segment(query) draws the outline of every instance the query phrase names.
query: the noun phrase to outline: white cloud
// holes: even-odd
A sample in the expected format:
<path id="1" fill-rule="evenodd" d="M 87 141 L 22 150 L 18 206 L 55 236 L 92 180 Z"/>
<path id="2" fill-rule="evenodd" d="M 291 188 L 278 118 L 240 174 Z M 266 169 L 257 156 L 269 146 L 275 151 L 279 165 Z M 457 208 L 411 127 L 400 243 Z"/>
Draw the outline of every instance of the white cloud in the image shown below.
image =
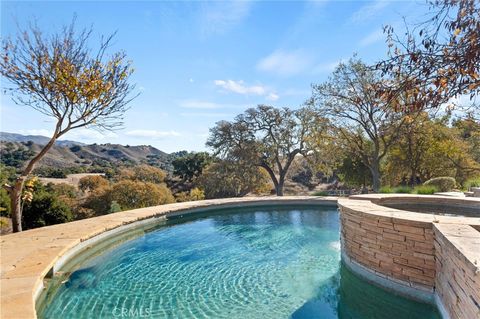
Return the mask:
<path id="1" fill-rule="evenodd" d="M 147 130 L 132 130 L 127 132 L 126 131 L 126 135 L 134 137 L 141 138 L 159 139 L 167 137 L 181 136 L 181 134 L 177 132 L 172 130 L 170 131 Z"/>
<path id="2" fill-rule="evenodd" d="M 351 24 L 352 23 L 361 23 L 366 21 L 372 18 L 380 13 L 380 11 L 388 5 L 388 1 L 386 0 L 377 0 L 363 6 L 358 10 L 354 12 L 350 19 Z"/>
<path id="3" fill-rule="evenodd" d="M 383 30 L 379 29 L 372 32 L 361 39 L 359 43 L 362 47 L 370 45 L 379 41 L 385 38 L 385 36 Z"/>
<path id="4" fill-rule="evenodd" d="M 202 9 L 200 13 L 200 30 L 203 35 L 225 34 L 237 25 L 241 23 L 248 15 L 250 11 L 251 3 L 248 1 L 212 1 L 208 2 L 202 3 Z"/>
<path id="5" fill-rule="evenodd" d="M 238 81 L 230 80 L 216 80 L 215 79 L 214 84 L 228 91 L 240 94 L 246 95 L 250 94 L 259 95 L 265 95 L 266 93 L 266 88 L 263 86 L 259 85 L 249 86 L 245 85 L 243 81 L 242 80 Z"/>
<path id="6" fill-rule="evenodd" d="M 245 84 L 242 80 L 238 81 L 230 80 L 215 80 L 214 83 L 217 86 L 227 91 L 243 95 L 250 95 L 265 96 L 266 99 L 271 100 L 278 100 L 279 96 L 274 91 L 267 87 L 262 85 L 252 85 L 250 86 Z"/>
<path id="7" fill-rule="evenodd" d="M 271 93 L 267 95 L 266 99 L 271 101 L 275 101 L 279 99 L 279 96 L 278 95 L 274 93 Z"/>
<path id="8" fill-rule="evenodd" d="M 312 57 L 308 54 L 302 50 L 288 51 L 281 50 L 277 50 L 260 60 L 257 64 L 257 69 L 268 72 L 274 73 L 283 76 L 288 76 L 297 74 L 302 72 L 306 70 L 312 63 Z"/>

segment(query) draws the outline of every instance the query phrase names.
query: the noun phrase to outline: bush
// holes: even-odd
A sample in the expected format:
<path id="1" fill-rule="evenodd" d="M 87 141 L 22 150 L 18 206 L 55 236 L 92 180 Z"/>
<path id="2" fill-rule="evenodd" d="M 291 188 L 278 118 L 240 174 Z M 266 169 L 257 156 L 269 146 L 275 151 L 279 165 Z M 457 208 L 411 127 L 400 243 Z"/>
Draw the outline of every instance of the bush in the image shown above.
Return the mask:
<path id="1" fill-rule="evenodd" d="M 186 192 L 181 192 L 175 195 L 176 201 L 179 202 L 194 201 L 201 200 L 205 199 L 205 195 L 204 191 L 198 188 L 194 188 L 189 191 L 190 192 L 184 191 Z"/>
<path id="2" fill-rule="evenodd" d="M 452 190 L 456 186 L 456 182 L 454 178 L 452 177 L 436 177 L 438 178 L 433 178 L 425 182 L 423 185 L 432 185 L 436 187 L 441 192 L 447 192 Z"/>
<path id="3" fill-rule="evenodd" d="M 475 177 L 477 178 L 472 178 L 467 180 L 464 184 L 464 186 L 467 190 L 473 187 L 480 187 L 480 177 Z"/>
<path id="4" fill-rule="evenodd" d="M 103 188 L 108 186 L 109 184 L 108 180 L 106 180 L 103 176 L 99 175 L 89 175 L 83 177 L 79 180 L 79 184 L 78 186 L 80 190 L 85 191 L 94 191 L 100 188 Z"/>
<path id="5" fill-rule="evenodd" d="M 438 189 L 436 186 L 432 185 L 420 185 L 416 187 L 415 187 L 413 191 L 414 193 L 424 195 L 431 195 L 438 191 Z"/>
<path id="6" fill-rule="evenodd" d="M 130 180 L 134 181 L 147 182 L 157 184 L 163 183 L 166 177 L 166 173 L 162 170 L 158 168 L 148 165 L 143 164 L 139 165 L 129 168 L 122 168 L 119 173 L 117 177 L 118 180 Z"/>
<path id="7" fill-rule="evenodd" d="M 393 189 L 394 194 L 395 193 L 399 193 L 406 194 L 412 193 L 412 189 L 410 187 L 406 186 L 399 186 Z"/>
<path id="8" fill-rule="evenodd" d="M 63 223 L 73 220 L 72 212 L 69 206 L 57 198 L 57 195 L 42 191 L 38 193 L 36 191 L 31 202 L 26 204 L 23 209 L 22 223 L 24 230 L 28 229 Z"/>
<path id="9" fill-rule="evenodd" d="M 170 190 L 165 184 L 155 184 L 148 182 L 125 180 L 120 181 L 120 182 L 113 184 L 111 190 L 109 198 L 113 201 L 116 201 L 120 206 L 122 210 L 125 210 L 158 205 L 173 203 L 175 200 Z"/>
<path id="10" fill-rule="evenodd" d="M 384 186 L 379 189 L 379 193 L 392 193 L 395 191 L 389 186 Z"/>

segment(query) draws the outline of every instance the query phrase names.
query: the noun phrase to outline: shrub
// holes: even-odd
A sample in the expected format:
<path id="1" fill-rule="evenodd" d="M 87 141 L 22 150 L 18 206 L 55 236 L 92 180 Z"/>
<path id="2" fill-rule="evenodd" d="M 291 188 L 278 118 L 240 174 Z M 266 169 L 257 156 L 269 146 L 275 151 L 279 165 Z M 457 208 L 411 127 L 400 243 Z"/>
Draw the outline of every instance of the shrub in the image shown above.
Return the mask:
<path id="1" fill-rule="evenodd" d="M 464 184 L 464 187 L 467 189 L 469 189 L 473 187 L 480 187 L 480 177 L 475 177 L 477 178 L 471 178 L 467 180 Z"/>
<path id="2" fill-rule="evenodd" d="M 194 188 L 187 192 L 181 192 L 175 195 L 176 201 L 179 202 L 194 201 L 201 200 L 205 199 L 205 195 L 204 191 L 198 188 Z"/>
<path id="3" fill-rule="evenodd" d="M 396 186 L 393 190 L 394 193 L 400 193 L 407 194 L 412 193 L 412 188 L 411 188 L 407 186 L 398 186 L 397 188 Z"/>
<path id="4" fill-rule="evenodd" d="M 433 178 L 425 182 L 424 185 L 431 185 L 436 186 L 439 191 L 442 192 L 447 192 L 452 190 L 456 186 L 456 182 L 454 178 L 452 177 L 436 177 L 438 178 Z"/>
<path id="5" fill-rule="evenodd" d="M 79 180 L 79 184 L 78 186 L 80 190 L 85 191 L 94 191 L 100 188 L 108 187 L 109 183 L 103 176 L 97 175 L 89 175 L 83 177 Z"/>
<path id="6" fill-rule="evenodd" d="M 42 191 L 38 193 L 35 191 L 32 201 L 24 206 L 22 220 L 23 218 L 22 224 L 25 230 L 28 229 L 63 223 L 73 220 L 72 212 L 69 206 L 57 198 L 56 194 L 53 194 Z"/>
<path id="7" fill-rule="evenodd" d="M 163 183 L 166 177 L 166 173 L 162 170 L 158 168 L 149 165 L 143 164 L 139 165 L 129 168 L 122 168 L 117 176 L 118 180 L 128 180 L 144 182 L 148 182 L 152 183 L 157 184 Z"/>
<path id="8" fill-rule="evenodd" d="M 120 181 L 120 182 L 113 184 L 111 190 L 109 198 L 113 201 L 116 201 L 120 206 L 122 210 L 125 210 L 164 204 L 171 203 L 175 201 L 170 189 L 169 190 L 165 184 L 155 184 L 148 182 L 125 180 Z"/>
<path id="9" fill-rule="evenodd" d="M 379 191 L 381 193 L 392 193 L 395 191 L 389 186 L 384 186 L 380 188 Z"/>
<path id="10" fill-rule="evenodd" d="M 436 186 L 432 185 L 419 185 L 414 188 L 413 192 L 417 194 L 426 195 L 431 195 L 438 191 L 438 189 Z"/>

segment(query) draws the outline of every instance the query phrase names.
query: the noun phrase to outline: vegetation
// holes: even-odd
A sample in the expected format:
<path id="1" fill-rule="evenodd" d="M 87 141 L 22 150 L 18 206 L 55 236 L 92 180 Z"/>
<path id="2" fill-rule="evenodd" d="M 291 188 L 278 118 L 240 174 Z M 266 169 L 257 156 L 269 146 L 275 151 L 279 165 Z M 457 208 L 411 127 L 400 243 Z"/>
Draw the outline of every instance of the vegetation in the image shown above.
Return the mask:
<path id="1" fill-rule="evenodd" d="M 389 58 L 377 64 L 377 68 L 382 70 L 385 77 L 383 89 L 378 93 L 397 110 L 408 111 L 414 109 L 437 108 L 447 102 L 451 107 L 455 106 L 452 99 L 464 95 L 469 95 L 472 100 L 480 91 L 480 28 L 479 24 L 480 12 L 480 5 L 479 1 L 463 0 L 429 0 L 431 15 L 426 21 L 408 28 L 404 37 L 398 36 L 392 26 L 387 26 L 385 30 L 388 36 Z M 472 103 L 470 111 L 478 116 L 479 104 Z M 408 99 L 402 99 L 405 103 L 394 103 L 406 94 Z"/>
<path id="2" fill-rule="evenodd" d="M 320 113 L 327 117 L 333 125 L 338 141 L 335 145 L 344 148 L 370 170 L 372 185 L 375 192 L 381 188 L 381 161 L 386 156 L 388 151 L 397 140 L 399 136 L 399 131 L 405 123 L 405 118 L 388 107 L 384 101 L 376 96 L 375 92 L 381 81 L 380 75 L 358 59 L 354 58 L 347 63 L 341 63 L 325 83 L 313 85 L 313 95 L 310 103 L 319 109 Z"/>
<path id="3" fill-rule="evenodd" d="M 429 180 L 424 183 L 425 186 L 432 186 L 436 187 L 439 191 L 444 192 L 448 192 L 454 189 L 456 185 L 456 180 L 452 177 L 437 177 Z"/>
<path id="4" fill-rule="evenodd" d="M 26 181 L 37 163 L 52 147 L 58 138 L 72 130 L 83 127 L 94 127 L 110 130 L 122 125 L 122 116 L 132 98 L 131 93 L 134 88 L 129 82 L 129 78 L 133 71 L 130 62 L 126 60 L 126 55 L 120 52 L 113 55 L 108 59 L 104 57 L 113 36 L 107 37 L 95 53 L 87 44 L 92 31 L 87 29 L 77 32 L 73 23 L 54 36 L 46 36 L 34 25 L 19 33 L 16 39 L 4 38 L 0 55 L 0 74 L 14 86 L 9 90 L 15 103 L 27 106 L 55 120 L 54 132 L 50 140 L 25 166 L 13 185 L 4 185 L 11 197 L 12 224 L 14 232 L 22 231 L 22 192 Z"/>
<path id="5" fill-rule="evenodd" d="M 73 220 L 73 212 L 69 202 L 64 199 L 72 196 L 68 192 L 64 192 L 65 188 L 49 188 L 44 186 L 36 180 L 33 185 L 33 195 L 31 200 L 25 201 L 25 205 L 23 208 L 23 217 L 22 224 L 24 229 L 28 229 L 51 225 L 60 223 L 64 223 Z"/>
<path id="6" fill-rule="evenodd" d="M 306 107 L 294 110 L 263 105 L 259 105 L 255 108 L 251 108 L 236 117 L 232 122 L 224 121 L 218 122 L 215 127 L 210 130 L 210 136 L 207 142 L 207 146 L 211 147 L 218 156 L 228 162 L 234 162 L 241 166 L 252 164 L 265 170 L 271 178 L 278 196 L 282 196 L 286 176 L 291 165 L 297 155 L 306 156 L 313 150 L 313 144 L 309 142 L 309 137 L 324 129 L 326 122 L 319 112 L 312 108 Z"/>
<path id="7" fill-rule="evenodd" d="M 213 159 L 209 153 L 205 152 L 191 152 L 175 158 L 172 162 L 173 168 L 173 174 L 180 177 L 184 183 L 187 182 L 192 182 L 202 174 L 203 170 L 207 165 L 211 163 Z"/>
<path id="8" fill-rule="evenodd" d="M 265 171 L 261 170 L 257 165 L 245 163 L 241 165 L 236 162 L 224 160 L 213 163 L 204 169 L 204 173 L 199 177 L 197 184 L 205 193 L 205 198 L 240 197 L 252 192 L 257 193 L 264 192 L 270 189 L 268 185 L 268 176 Z"/>

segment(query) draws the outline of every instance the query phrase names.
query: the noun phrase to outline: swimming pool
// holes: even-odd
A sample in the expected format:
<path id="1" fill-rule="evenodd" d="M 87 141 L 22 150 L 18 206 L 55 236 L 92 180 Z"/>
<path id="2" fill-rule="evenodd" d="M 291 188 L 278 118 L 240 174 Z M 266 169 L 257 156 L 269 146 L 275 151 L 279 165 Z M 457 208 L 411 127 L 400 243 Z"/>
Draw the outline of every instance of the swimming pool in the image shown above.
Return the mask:
<path id="1" fill-rule="evenodd" d="M 266 318 L 383 318 L 395 314 L 395 318 L 440 318 L 434 307 L 397 296 L 369 284 L 355 276 L 341 264 L 339 234 L 339 220 L 337 207 L 275 206 L 252 208 L 218 210 L 194 217 L 172 218 L 165 224 L 143 235 L 106 250 L 100 255 L 86 261 L 63 282 L 49 290 L 47 301 L 39 310 L 39 318 Z"/>

